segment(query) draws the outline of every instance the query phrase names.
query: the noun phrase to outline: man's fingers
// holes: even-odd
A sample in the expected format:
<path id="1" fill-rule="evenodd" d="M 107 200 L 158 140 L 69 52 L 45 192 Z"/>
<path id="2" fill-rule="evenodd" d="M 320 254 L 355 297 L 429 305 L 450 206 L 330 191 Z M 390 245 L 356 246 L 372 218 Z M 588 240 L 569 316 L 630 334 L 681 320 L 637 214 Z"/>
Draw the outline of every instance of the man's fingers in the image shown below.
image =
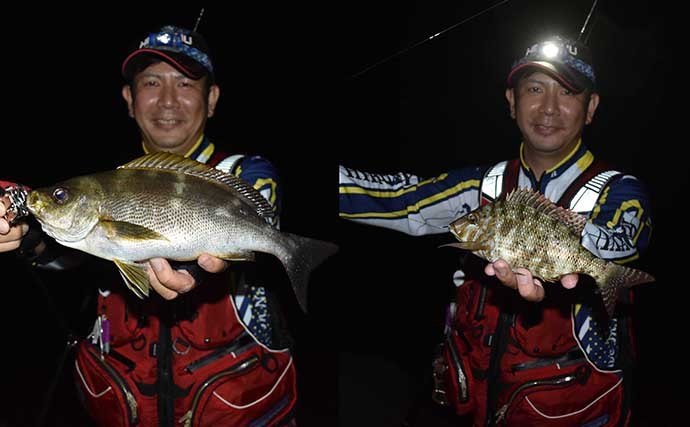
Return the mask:
<path id="1" fill-rule="evenodd" d="M 212 273 L 219 273 L 223 271 L 227 268 L 227 262 L 219 258 L 212 256 L 208 254 L 201 254 L 198 259 L 198 264 L 206 271 Z"/>
<path id="2" fill-rule="evenodd" d="M 18 226 L 10 227 L 4 220 L 0 219 L 0 252 L 5 252 L 17 249 L 21 244 L 23 236 L 28 232 L 29 228 L 27 224 L 23 223 Z M 7 230 L 3 232 L 4 227 L 2 227 L 3 224 L 7 226 Z"/>
<path id="3" fill-rule="evenodd" d="M 573 289 L 577 285 L 578 279 L 578 274 L 568 274 L 566 275 L 565 275 L 561 278 L 561 282 L 562 286 L 568 289 Z"/>
<path id="4" fill-rule="evenodd" d="M 194 279 L 187 271 L 183 270 L 178 271 L 173 269 L 165 259 L 159 258 L 149 260 L 150 269 L 148 270 L 151 286 L 164 298 L 169 300 L 175 298 L 180 294 L 187 292 L 192 289 L 195 283 Z"/>
<path id="5" fill-rule="evenodd" d="M 544 297 L 544 289 L 539 280 L 535 279 L 527 269 L 519 268 L 516 271 L 518 293 L 525 299 L 532 302 L 540 302 Z"/>
<path id="6" fill-rule="evenodd" d="M 162 297 L 167 300 L 172 300 L 179 296 L 179 293 L 164 286 L 155 278 L 155 274 L 149 271 L 149 279 L 151 287 L 155 291 Z"/>
<path id="7" fill-rule="evenodd" d="M 7 208 L 9 207 L 11 203 L 9 197 L 7 196 L 4 196 L 0 197 L 0 216 L 4 216 L 6 213 Z"/>
<path id="8" fill-rule="evenodd" d="M 514 289 L 517 289 L 521 296 L 527 300 L 533 302 L 538 302 L 544 299 L 545 293 L 541 282 L 533 277 L 530 271 L 524 268 L 519 268 L 513 271 L 505 260 L 498 260 L 493 263 L 489 263 L 485 268 L 485 273 L 490 276 L 494 276 L 501 281 L 504 285 Z"/>
<path id="9" fill-rule="evenodd" d="M 491 268 L 489 270 L 485 269 L 485 272 L 490 275 L 494 275 L 505 285 L 511 288 L 516 289 L 518 284 L 517 283 L 517 279 L 515 275 L 507 262 L 503 260 L 498 260 L 491 264 Z"/>
<path id="10" fill-rule="evenodd" d="M 0 253 L 4 252 L 8 252 L 16 249 L 20 246 L 21 242 L 21 241 L 14 240 L 14 241 L 7 242 L 3 243 L 0 243 Z"/>

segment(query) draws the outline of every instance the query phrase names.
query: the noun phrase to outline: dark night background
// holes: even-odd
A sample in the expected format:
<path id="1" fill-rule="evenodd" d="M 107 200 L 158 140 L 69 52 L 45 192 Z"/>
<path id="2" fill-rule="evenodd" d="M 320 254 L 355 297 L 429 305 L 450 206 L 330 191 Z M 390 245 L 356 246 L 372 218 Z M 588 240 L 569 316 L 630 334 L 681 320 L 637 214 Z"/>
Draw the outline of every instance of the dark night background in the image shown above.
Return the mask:
<path id="1" fill-rule="evenodd" d="M 515 156 L 520 138 L 504 99 L 504 80 L 511 62 L 535 38 L 557 32 L 578 33 L 592 4 L 588 1 L 544 1 L 512 0 L 353 78 L 358 72 L 499 2 L 474 0 L 439 4 L 419 1 L 322 4 L 227 4 L 222 8 L 207 8 L 200 27 L 212 48 L 222 94 L 216 117 L 209 121 L 208 133 L 229 151 L 259 153 L 271 159 L 280 171 L 284 187 L 282 226 L 287 231 L 340 243 L 341 252 L 315 272 L 310 289 L 310 314 L 299 313 L 289 292 L 280 292 L 297 345 L 296 360 L 301 386 L 300 426 L 449 426 L 454 418 L 429 403 L 430 363 L 434 345 L 440 340 L 444 305 L 452 289 L 450 277 L 457 264 L 457 253 L 436 248 L 449 236 L 410 237 L 383 230 L 337 220 L 336 164 L 377 172 L 406 171 L 429 177 L 454 167 L 494 162 Z M 683 243 L 688 237 L 681 204 L 688 178 L 683 133 L 685 83 L 673 75 L 686 51 L 670 11 L 651 1 L 600 1 L 589 32 L 602 99 L 593 124 L 585 130 L 584 140 L 595 154 L 614 163 L 648 183 L 653 200 L 655 228 L 650 248 L 637 265 L 657 277 L 657 284 L 640 286 L 636 294 L 639 354 L 635 403 L 637 426 L 678 425 L 683 416 L 685 360 L 681 352 L 687 291 L 676 278 L 684 261 Z M 200 6 L 130 5 L 81 8 L 20 6 L 6 10 L 5 20 L 24 29 L 5 34 L 3 160 L 0 177 L 38 186 L 81 174 L 112 168 L 141 154 L 138 134 L 120 96 L 120 65 L 130 43 L 165 23 L 193 26 Z M 69 361 L 52 394 L 49 389 L 65 339 L 63 326 L 81 333 L 94 318 L 86 296 L 95 293 L 82 274 L 39 275 L 40 282 L 9 253 L 0 256 L 3 279 L 4 370 L 0 426 L 52 426 L 87 425 L 73 394 Z"/>

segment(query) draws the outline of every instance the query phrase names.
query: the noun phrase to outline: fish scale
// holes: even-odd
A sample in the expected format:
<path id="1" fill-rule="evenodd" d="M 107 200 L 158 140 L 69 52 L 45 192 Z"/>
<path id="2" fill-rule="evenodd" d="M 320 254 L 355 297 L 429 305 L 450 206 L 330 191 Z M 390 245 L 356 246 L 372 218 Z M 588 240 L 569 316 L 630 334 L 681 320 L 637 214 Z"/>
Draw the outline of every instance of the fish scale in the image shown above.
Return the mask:
<path id="1" fill-rule="evenodd" d="M 521 267 L 530 271 L 535 276 L 545 281 L 556 282 L 564 275 L 572 273 L 586 274 L 594 279 L 601 294 L 608 314 L 612 316 L 619 288 L 655 281 L 652 276 L 642 271 L 620 265 L 598 258 L 581 245 L 581 235 L 586 221 L 585 217 L 556 205 L 541 194 L 530 189 L 517 189 L 507 195 L 452 222 L 448 228 L 459 242 L 449 245 L 472 251 L 476 255 L 490 262 L 502 259 L 514 268 Z"/>

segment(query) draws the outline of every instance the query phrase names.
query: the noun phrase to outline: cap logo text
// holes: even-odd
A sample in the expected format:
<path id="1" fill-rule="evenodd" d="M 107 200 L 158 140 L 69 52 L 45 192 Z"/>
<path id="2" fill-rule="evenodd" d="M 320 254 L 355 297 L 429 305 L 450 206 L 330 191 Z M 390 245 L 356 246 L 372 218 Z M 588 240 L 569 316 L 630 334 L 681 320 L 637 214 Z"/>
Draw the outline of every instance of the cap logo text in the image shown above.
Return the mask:
<path id="1" fill-rule="evenodd" d="M 139 44 L 139 48 L 162 46 L 178 47 L 184 44 L 189 46 L 193 46 L 193 39 L 191 35 L 180 33 L 170 34 L 172 33 L 151 33 L 148 37 L 142 40 Z"/>

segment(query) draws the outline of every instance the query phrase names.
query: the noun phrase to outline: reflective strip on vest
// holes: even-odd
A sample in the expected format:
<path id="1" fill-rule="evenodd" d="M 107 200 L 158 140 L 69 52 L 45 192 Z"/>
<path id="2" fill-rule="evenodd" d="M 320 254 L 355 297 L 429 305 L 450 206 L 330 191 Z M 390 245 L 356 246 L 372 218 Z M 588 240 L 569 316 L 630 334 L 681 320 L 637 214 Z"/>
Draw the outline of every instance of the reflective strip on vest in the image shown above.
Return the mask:
<path id="1" fill-rule="evenodd" d="M 570 210 L 578 213 L 587 214 L 593 210 L 602 191 L 609 180 L 614 176 L 621 173 L 618 171 L 613 170 L 601 172 L 592 178 L 582 187 L 577 192 L 570 202 L 569 207 Z"/>
<path id="2" fill-rule="evenodd" d="M 601 193 L 606 185 L 612 177 L 622 172 L 611 170 L 599 173 L 592 178 L 583 186 L 577 192 L 570 202 L 569 209 L 580 214 L 589 214 L 594 208 Z M 501 194 L 503 190 L 503 176 L 508 163 L 507 161 L 502 161 L 489 169 L 482 182 L 481 188 L 482 192 L 481 197 L 490 202 L 496 200 Z"/>
<path id="3" fill-rule="evenodd" d="M 508 164 L 508 161 L 502 161 L 491 168 L 486 174 L 482 181 L 481 190 L 481 194 L 482 198 L 490 202 L 492 202 L 498 198 L 501 194 L 503 189 L 503 180 L 504 172 Z"/>
<path id="4" fill-rule="evenodd" d="M 233 174 L 233 171 L 238 162 L 245 156 L 241 154 L 237 154 L 233 155 L 227 157 L 217 164 L 215 168 L 222 171 L 226 173 Z"/>

